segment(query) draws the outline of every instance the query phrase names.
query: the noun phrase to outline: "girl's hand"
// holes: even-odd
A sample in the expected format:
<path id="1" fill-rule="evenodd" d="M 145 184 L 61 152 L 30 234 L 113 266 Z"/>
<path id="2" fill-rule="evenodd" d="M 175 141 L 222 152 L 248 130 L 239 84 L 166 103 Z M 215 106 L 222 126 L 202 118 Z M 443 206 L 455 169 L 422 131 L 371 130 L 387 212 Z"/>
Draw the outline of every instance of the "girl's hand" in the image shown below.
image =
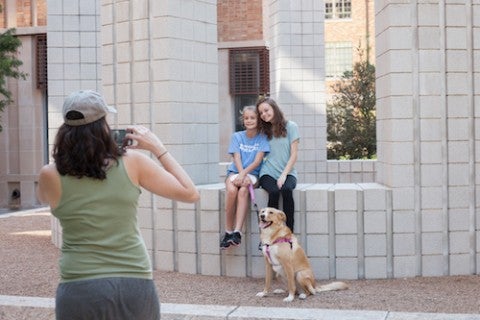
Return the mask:
<path id="1" fill-rule="evenodd" d="M 286 180 L 286 175 L 282 174 L 279 178 L 278 180 L 277 178 L 277 185 L 280 190 L 284 184 Z"/>

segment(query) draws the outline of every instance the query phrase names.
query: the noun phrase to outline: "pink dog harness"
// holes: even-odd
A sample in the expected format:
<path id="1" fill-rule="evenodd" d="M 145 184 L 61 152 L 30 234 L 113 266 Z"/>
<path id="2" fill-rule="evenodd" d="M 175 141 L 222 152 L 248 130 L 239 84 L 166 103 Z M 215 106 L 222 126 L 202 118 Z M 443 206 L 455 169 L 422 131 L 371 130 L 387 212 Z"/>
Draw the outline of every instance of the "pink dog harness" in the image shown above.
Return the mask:
<path id="1" fill-rule="evenodd" d="M 266 247 L 265 252 L 270 263 L 271 264 L 273 265 L 273 262 L 271 258 L 270 253 L 269 247 L 272 245 L 279 243 L 290 243 L 291 250 L 293 248 L 293 244 L 290 238 L 285 237 L 283 238 L 279 238 L 274 241 L 271 245 L 269 244 L 264 244 Z"/>

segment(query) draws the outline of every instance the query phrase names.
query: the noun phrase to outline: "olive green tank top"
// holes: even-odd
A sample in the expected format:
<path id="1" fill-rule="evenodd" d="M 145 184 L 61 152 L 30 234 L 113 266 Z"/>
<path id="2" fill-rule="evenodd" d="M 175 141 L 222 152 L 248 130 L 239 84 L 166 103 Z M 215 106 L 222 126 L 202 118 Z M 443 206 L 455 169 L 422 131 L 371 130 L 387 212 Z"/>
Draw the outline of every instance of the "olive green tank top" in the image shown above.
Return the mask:
<path id="1" fill-rule="evenodd" d="M 58 218 L 62 226 L 63 240 L 61 251 L 60 266 L 61 282 L 108 277 L 121 277 L 152 278 L 152 269 L 148 254 L 137 223 L 137 205 L 141 190 L 131 182 L 126 172 L 122 158 L 119 158 L 119 165 L 114 164 L 107 172 L 107 178 L 103 180 L 93 179 L 84 177 L 80 179 L 72 176 L 61 176 L 62 194 L 59 204 L 56 209 L 52 211 L 53 215 Z"/>

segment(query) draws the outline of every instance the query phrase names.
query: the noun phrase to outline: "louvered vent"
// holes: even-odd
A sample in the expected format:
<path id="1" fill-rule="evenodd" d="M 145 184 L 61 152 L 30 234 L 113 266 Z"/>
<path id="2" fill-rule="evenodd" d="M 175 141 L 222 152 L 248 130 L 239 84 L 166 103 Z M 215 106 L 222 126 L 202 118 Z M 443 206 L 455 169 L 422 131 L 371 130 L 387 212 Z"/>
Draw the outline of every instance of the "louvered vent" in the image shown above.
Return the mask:
<path id="1" fill-rule="evenodd" d="M 254 94 L 259 95 L 269 94 L 269 57 L 268 50 L 264 47 L 258 47 L 256 48 L 246 48 L 230 49 L 229 54 L 230 76 L 230 94 L 233 95 Z"/>
<path id="2" fill-rule="evenodd" d="M 45 90 L 46 91 L 48 87 L 48 82 L 47 59 L 47 34 L 40 34 L 35 36 L 36 48 L 36 83 L 37 89 Z"/>

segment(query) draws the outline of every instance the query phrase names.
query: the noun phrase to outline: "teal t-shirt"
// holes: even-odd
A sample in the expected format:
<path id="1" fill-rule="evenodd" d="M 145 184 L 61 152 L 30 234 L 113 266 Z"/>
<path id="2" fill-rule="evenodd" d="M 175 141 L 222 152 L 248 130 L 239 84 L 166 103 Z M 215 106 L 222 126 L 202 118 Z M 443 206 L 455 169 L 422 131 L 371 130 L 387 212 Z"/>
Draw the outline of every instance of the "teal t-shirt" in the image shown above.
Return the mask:
<path id="1" fill-rule="evenodd" d="M 84 178 L 79 179 L 71 176 L 61 176 L 62 194 L 58 207 L 52 210 L 53 215 L 58 218 L 61 224 L 63 241 L 61 251 L 60 266 L 61 282 L 117 276 L 144 278 L 148 279 L 152 278 L 152 270 L 149 257 L 137 223 L 137 204 L 141 190 L 131 182 L 124 167 L 123 160 L 119 157 L 119 165 L 114 164 L 107 172 L 107 178 L 103 180 Z"/>
<path id="2" fill-rule="evenodd" d="M 287 121 L 287 137 L 273 137 L 269 142 L 270 146 L 270 150 L 269 154 L 265 157 L 261 169 L 260 173 L 260 177 L 264 175 L 268 175 L 274 178 L 274 179 L 278 179 L 283 171 L 290 157 L 291 145 L 293 141 L 300 139 L 298 128 L 298 126 L 295 122 L 291 121 Z M 291 168 L 293 169 L 287 174 L 297 177 L 297 172 L 295 168 Z"/>

